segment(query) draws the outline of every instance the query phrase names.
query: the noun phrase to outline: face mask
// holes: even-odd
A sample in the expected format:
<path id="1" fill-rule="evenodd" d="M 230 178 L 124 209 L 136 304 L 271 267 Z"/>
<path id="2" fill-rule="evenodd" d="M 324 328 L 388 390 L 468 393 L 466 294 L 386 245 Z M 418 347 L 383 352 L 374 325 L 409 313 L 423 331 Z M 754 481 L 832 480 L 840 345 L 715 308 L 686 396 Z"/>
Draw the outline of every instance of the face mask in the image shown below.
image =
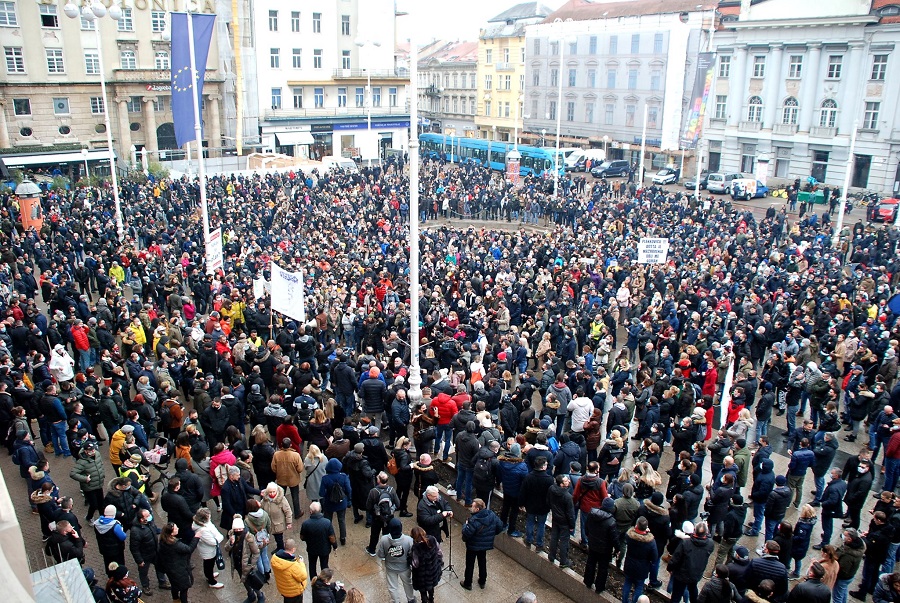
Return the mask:
<path id="1" fill-rule="evenodd" d="M 857 471 L 859 472 L 857 473 L 862 473 L 866 472 L 867 469 L 864 467 L 858 467 Z"/>
<path id="2" fill-rule="evenodd" d="M 150 515 L 146 516 L 145 521 L 146 524 L 150 524 L 153 522 L 153 518 L 152 514 L 148 514 Z"/>

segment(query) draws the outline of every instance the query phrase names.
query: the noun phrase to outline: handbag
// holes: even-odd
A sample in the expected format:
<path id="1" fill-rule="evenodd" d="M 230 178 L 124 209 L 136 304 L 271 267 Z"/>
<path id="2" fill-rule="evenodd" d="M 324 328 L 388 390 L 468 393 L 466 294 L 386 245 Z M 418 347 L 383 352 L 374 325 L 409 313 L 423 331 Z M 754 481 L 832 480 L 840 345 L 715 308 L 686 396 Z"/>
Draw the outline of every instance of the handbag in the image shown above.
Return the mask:
<path id="1" fill-rule="evenodd" d="M 244 583 L 246 587 L 255 591 L 261 590 L 265 584 L 265 575 L 257 568 L 253 568 L 246 577 Z"/>
<path id="2" fill-rule="evenodd" d="M 215 564 L 217 569 L 221 571 L 225 569 L 225 562 L 223 554 L 219 545 L 217 543 L 216 548 Z"/>
<path id="3" fill-rule="evenodd" d="M 426 442 L 435 439 L 436 435 L 436 431 L 433 425 L 415 432 L 415 439 L 418 439 L 419 441 Z"/>

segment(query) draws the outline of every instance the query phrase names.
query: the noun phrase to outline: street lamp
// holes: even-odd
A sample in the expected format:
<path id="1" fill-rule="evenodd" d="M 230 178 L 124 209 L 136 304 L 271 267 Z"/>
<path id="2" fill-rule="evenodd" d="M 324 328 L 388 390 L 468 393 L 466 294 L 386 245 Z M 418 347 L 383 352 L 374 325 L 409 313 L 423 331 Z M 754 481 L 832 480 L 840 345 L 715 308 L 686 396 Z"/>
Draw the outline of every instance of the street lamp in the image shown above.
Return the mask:
<path id="1" fill-rule="evenodd" d="M 88 157 L 89 153 L 87 148 L 81 148 L 81 154 L 83 159 L 84 165 L 84 174 L 83 178 L 86 186 L 87 188 L 89 185 Z"/>
<path id="2" fill-rule="evenodd" d="M 122 18 L 121 8 L 115 3 L 110 6 L 108 10 L 101 2 L 89 1 L 81 10 L 75 3 L 71 1 L 64 6 L 63 12 L 70 19 L 82 18 L 89 22 L 93 22 L 97 45 L 97 49 L 100 66 L 100 77 L 104 119 L 108 150 L 114 200 L 117 232 L 120 241 L 124 240 L 124 225 L 118 186 L 115 153 L 113 146 L 112 133 L 109 112 L 101 33 L 99 20 L 107 15 L 116 22 Z"/>
<path id="3" fill-rule="evenodd" d="M 609 159 L 608 154 L 608 146 L 610 139 L 609 135 L 604 135 L 602 139 L 604 144 L 604 160 L 608 160 Z"/>
<path id="4" fill-rule="evenodd" d="M 366 68 L 367 86 L 366 85 L 367 101 L 367 138 L 370 144 L 372 139 L 371 124 L 372 94 L 370 69 Z M 381 43 L 376 40 L 357 38 L 355 41 L 356 46 L 362 49 L 369 45 L 380 47 Z M 379 155 L 379 161 L 380 159 L 380 152 Z"/>

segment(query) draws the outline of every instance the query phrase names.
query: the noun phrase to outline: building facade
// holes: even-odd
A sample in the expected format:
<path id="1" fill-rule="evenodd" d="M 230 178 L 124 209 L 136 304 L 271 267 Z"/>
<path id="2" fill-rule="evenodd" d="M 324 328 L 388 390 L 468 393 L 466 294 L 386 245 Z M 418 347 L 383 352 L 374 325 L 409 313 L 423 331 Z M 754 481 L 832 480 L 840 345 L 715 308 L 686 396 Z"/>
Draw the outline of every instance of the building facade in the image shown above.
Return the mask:
<path id="1" fill-rule="evenodd" d="M 369 160 L 378 158 L 389 148 L 405 149 L 408 143 L 409 113 L 407 92 L 409 85 L 409 72 L 395 68 L 395 12 L 393 0 L 316 0 L 295 8 L 277 0 L 261 0 L 253 4 L 256 41 L 257 88 L 259 99 L 259 130 L 263 147 L 280 153 L 317 158 L 328 155 L 341 155 Z"/>
<path id="2" fill-rule="evenodd" d="M 429 45 L 422 49 L 419 64 L 419 79 L 417 87 L 420 113 L 423 118 L 423 127 L 427 131 L 454 136 L 474 137 L 476 133 L 475 118 L 477 107 L 477 72 L 478 42 L 448 42 L 440 41 Z"/>
<path id="3" fill-rule="evenodd" d="M 517 128 L 521 135 L 524 118 L 525 68 L 526 50 L 525 43 L 526 27 L 543 21 L 552 11 L 538 2 L 528 2 L 518 4 L 489 20 L 479 36 L 477 78 L 477 110 L 475 121 L 479 138 L 512 141 Z"/>
<path id="4" fill-rule="evenodd" d="M 0 40 L 5 54 L 5 68 L 0 75 L 0 142 L 6 166 L 16 164 L 5 156 L 42 152 L 108 148 L 103 113 L 108 110 L 119 167 L 132 161 L 134 151 L 147 150 L 150 162 L 177 152 L 171 110 L 169 25 L 167 11 L 186 9 L 181 0 L 127 0 L 121 5 L 122 17 L 118 22 L 107 16 L 95 21 L 65 16 L 65 0 L 42 0 L 38 2 L 0 1 Z M 219 36 L 213 35 L 206 69 L 201 116 L 204 126 L 204 143 L 214 154 L 222 147 L 224 80 L 219 65 Z M 214 13 L 220 8 L 215 0 L 198 0 L 191 5 L 192 10 Z M 100 83 L 101 73 L 106 77 L 108 107 L 104 105 Z M 95 28 L 99 28 L 102 46 L 101 57 Z"/>
<path id="5" fill-rule="evenodd" d="M 663 3 L 647 0 L 608 4 L 572 0 L 538 24 L 527 27 L 526 44 L 525 107 L 527 138 L 538 143 L 555 141 L 557 117 L 560 122 L 561 144 L 605 148 L 611 158 L 638 160 L 645 114 L 647 148 L 651 154 L 650 167 L 661 167 L 680 159 L 680 141 L 685 111 L 696 74 L 697 55 L 707 44 L 715 3 L 698 4 L 695 0 L 673 0 Z"/>
<path id="6" fill-rule="evenodd" d="M 857 136 L 850 181 L 851 187 L 890 193 L 899 192 L 900 125 L 896 100 L 900 94 L 900 78 L 895 71 L 899 58 L 895 47 L 900 37 L 900 3 L 873 0 L 769 0 L 758 2 L 722 3 L 722 24 L 714 39 L 717 56 L 715 87 L 710 103 L 710 119 L 705 135 L 709 146 L 708 169 L 757 173 L 760 179 L 803 180 L 810 176 L 833 186 L 843 186 L 850 157 L 850 135 L 856 127 Z"/>

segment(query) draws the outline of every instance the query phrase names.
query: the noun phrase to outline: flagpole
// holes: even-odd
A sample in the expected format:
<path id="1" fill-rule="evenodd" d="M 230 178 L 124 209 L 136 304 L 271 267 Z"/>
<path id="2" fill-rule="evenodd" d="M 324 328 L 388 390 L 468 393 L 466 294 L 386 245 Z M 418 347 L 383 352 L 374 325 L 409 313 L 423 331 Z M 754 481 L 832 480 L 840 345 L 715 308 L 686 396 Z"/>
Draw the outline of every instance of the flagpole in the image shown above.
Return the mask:
<path id="1" fill-rule="evenodd" d="M 198 175 L 200 183 L 200 197 L 204 234 L 204 247 L 208 246 L 210 230 L 206 183 L 205 165 L 202 150 L 202 128 L 198 95 L 195 86 L 199 86 L 199 91 L 202 95 L 203 81 L 198 82 L 198 77 L 195 52 L 195 44 L 193 26 L 193 12 L 187 11 L 187 25 L 190 61 L 191 75 L 192 102 L 194 117 L 194 127 L 197 144 Z"/>
<path id="2" fill-rule="evenodd" d="M 419 307 L 419 154 L 418 131 L 418 55 L 417 40 L 415 36 L 410 37 L 410 84 L 408 94 L 410 101 L 410 137 L 408 146 L 409 160 L 409 233 L 410 259 L 409 265 L 410 329 L 410 368 L 408 378 L 409 388 L 408 395 L 411 403 L 415 404 L 422 400 L 421 384 L 422 380 L 419 360 L 420 350 Z"/>

